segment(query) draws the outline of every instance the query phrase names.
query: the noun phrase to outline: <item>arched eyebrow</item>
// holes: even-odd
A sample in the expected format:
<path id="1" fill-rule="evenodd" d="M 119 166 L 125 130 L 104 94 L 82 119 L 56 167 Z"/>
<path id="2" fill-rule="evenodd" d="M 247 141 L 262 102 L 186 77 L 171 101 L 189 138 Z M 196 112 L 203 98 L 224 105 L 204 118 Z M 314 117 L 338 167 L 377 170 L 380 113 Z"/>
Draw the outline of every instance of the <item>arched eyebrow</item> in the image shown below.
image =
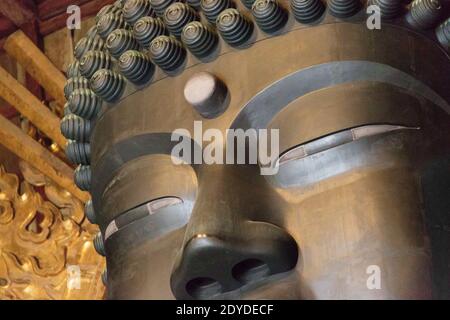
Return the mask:
<path id="1" fill-rule="evenodd" d="M 410 127 L 398 125 L 380 124 L 372 124 L 368 125 L 360 126 L 329 134 L 311 141 L 294 147 L 282 153 L 277 161 L 277 165 L 282 165 L 292 161 L 301 159 L 339 146 L 368 137 L 379 135 L 390 132 L 404 130 L 420 130 L 420 127 Z"/>

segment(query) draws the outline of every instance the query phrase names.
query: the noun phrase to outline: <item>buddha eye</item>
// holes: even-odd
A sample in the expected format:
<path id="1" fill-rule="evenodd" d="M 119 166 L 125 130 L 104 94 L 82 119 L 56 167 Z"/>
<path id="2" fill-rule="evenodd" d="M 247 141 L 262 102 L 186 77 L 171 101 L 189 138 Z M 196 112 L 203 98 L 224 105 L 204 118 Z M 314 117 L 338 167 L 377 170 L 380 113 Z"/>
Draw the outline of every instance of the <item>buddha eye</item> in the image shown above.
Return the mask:
<path id="1" fill-rule="evenodd" d="M 278 160 L 277 165 L 281 166 L 291 161 L 299 160 L 312 155 L 329 150 L 342 145 L 365 138 L 395 131 L 406 130 L 416 130 L 421 128 L 415 127 L 409 127 L 398 125 L 365 125 L 367 126 L 362 126 L 327 135 L 309 142 L 296 146 L 291 149 L 286 151 L 281 154 Z"/>
<path id="2" fill-rule="evenodd" d="M 399 125 L 376 124 L 360 126 L 329 134 L 282 151 L 275 163 L 277 173 L 267 179 L 280 188 L 292 188 L 306 186 L 355 170 L 372 167 L 393 165 L 400 162 L 406 150 L 413 148 L 414 140 L 400 133 L 418 131 L 420 127 L 412 127 Z"/>
<path id="3" fill-rule="evenodd" d="M 180 228 L 187 224 L 190 215 L 184 206 L 184 201 L 177 197 L 169 196 L 152 200 L 128 211 L 122 214 L 109 223 L 105 232 L 105 241 L 119 231 L 134 223 L 142 223 L 148 225 L 145 229 L 147 234 L 147 239 L 156 239 L 162 236 Z"/>
<path id="4" fill-rule="evenodd" d="M 147 155 L 128 162 L 116 171 L 113 178 L 106 187 L 101 197 L 102 205 L 97 216 L 103 226 L 105 243 L 118 241 L 122 243 L 129 241 L 134 245 L 140 241 L 158 239 L 171 232 L 185 226 L 189 220 L 197 191 L 197 178 L 193 169 L 190 165 L 174 165 L 170 155 Z M 132 236 L 120 237 L 121 231 L 127 229 Z"/>

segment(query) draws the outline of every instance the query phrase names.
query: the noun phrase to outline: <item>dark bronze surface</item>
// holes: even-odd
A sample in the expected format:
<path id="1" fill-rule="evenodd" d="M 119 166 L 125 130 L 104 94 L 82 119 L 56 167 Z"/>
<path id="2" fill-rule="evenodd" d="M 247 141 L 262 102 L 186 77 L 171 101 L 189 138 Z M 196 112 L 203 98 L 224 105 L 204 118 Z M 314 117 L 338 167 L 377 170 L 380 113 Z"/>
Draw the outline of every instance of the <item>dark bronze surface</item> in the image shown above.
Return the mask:
<path id="1" fill-rule="evenodd" d="M 114 105 L 104 105 L 93 132 L 91 163 L 93 177 L 91 191 L 96 219 L 104 235 L 108 270 L 108 296 L 114 299 L 284 298 L 289 299 L 413 299 L 450 298 L 450 241 L 448 232 L 450 200 L 450 105 L 450 57 L 431 37 L 433 31 L 412 31 L 402 18 L 383 24 L 381 30 L 368 30 L 364 14 L 360 13 L 343 23 L 327 14 L 311 26 L 299 25 L 291 15 L 281 34 L 270 38 L 256 28 L 246 48 L 231 48 L 221 38 L 216 56 L 207 63 L 202 63 L 190 54 L 176 74 L 167 75 L 156 69 L 151 85 L 143 87 L 128 86 L 121 101 Z M 258 165 L 173 165 L 170 155 L 173 145 L 170 136 L 175 129 L 184 128 L 192 133 L 195 120 L 203 120 L 203 130 L 214 127 L 224 133 L 229 128 L 280 129 L 280 168 L 275 176 L 262 176 Z M 203 71 L 211 72 L 227 86 L 229 94 L 228 109 L 216 119 L 205 119 L 184 100 L 183 87 L 192 76 Z M 380 267 L 381 289 L 370 289 L 367 285 L 371 266 Z M 150 208 L 157 200 L 168 204 L 155 216 Z"/>

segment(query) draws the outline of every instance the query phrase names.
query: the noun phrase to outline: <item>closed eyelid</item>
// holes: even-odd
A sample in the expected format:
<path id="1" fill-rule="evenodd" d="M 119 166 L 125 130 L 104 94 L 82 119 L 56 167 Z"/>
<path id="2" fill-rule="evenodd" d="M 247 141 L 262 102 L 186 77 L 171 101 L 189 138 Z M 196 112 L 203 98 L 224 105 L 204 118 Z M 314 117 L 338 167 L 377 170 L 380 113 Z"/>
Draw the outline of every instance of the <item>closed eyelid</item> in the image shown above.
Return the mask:
<path id="1" fill-rule="evenodd" d="M 292 161 L 301 159 L 339 146 L 355 141 L 368 137 L 390 132 L 404 130 L 420 130 L 420 127 L 410 127 L 398 125 L 376 124 L 366 125 L 348 129 L 330 134 L 311 141 L 294 147 L 281 154 L 278 161 L 278 165 L 282 165 Z"/>
<path id="2" fill-rule="evenodd" d="M 130 210 L 122 214 L 110 222 L 105 232 L 105 241 L 115 233 L 121 229 L 132 223 L 144 218 L 148 216 L 156 215 L 162 209 L 183 204 L 185 202 L 180 198 L 172 196 L 162 197 L 164 198 L 155 199 L 147 203 Z"/>

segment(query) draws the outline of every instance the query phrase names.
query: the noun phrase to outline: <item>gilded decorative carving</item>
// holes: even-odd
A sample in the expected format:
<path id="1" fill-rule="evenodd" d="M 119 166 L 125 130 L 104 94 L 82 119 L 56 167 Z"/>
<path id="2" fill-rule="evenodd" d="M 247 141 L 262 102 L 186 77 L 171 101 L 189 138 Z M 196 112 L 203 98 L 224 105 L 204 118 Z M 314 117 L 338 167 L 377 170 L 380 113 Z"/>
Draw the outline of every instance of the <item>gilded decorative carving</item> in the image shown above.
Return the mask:
<path id="1" fill-rule="evenodd" d="M 67 192 L 55 185 L 25 162 L 21 162 L 20 167 L 25 180 L 21 183 L 17 175 L 7 173 L 0 165 L 0 299 L 103 299 L 105 289 L 101 280 L 101 274 L 105 267 L 105 260 L 95 252 L 92 240 L 98 229 L 84 218 L 84 207 L 82 203 Z"/>

